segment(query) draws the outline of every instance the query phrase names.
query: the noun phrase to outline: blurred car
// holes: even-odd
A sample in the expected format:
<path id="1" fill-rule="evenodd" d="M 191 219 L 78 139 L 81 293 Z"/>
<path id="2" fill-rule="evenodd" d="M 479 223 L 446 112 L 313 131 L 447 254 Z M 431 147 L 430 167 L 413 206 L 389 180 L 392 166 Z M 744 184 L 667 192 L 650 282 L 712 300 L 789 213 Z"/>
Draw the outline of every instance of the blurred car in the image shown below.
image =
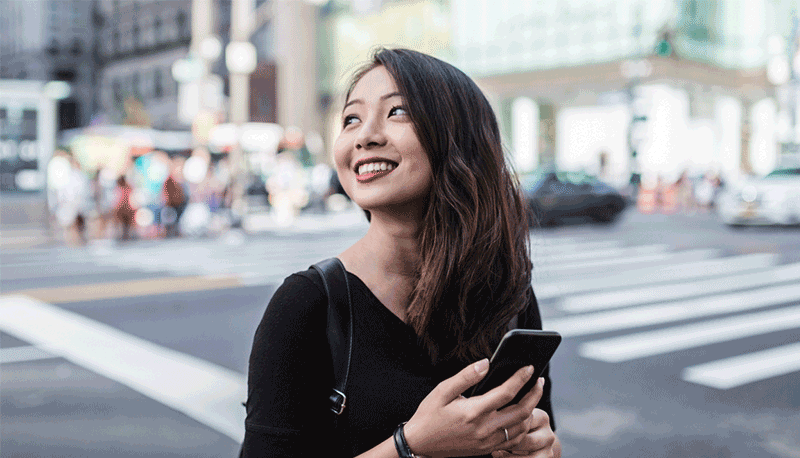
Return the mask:
<path id="1" fill-rule="evenodd" d="M 749 225 L 800 225 L 800 167 L 785 167 L 776 169 L 762 178 L 748 179 L 738 184 L 727 187 L 718 198 L 717 207 L 718 215 L 725 224 L 734 227 Z"/>
<path id="2" fill-rule="evenodd" d="M 626 207 L 626 200 L 618 190 L 594 177 L 581 172 L 543 171 L 521 176 L 520 182 L 534 217 L 530 225 L 552 226 L 570 219 L 579 218 L 601 223 L 610 223 L 616 220 Z"/>

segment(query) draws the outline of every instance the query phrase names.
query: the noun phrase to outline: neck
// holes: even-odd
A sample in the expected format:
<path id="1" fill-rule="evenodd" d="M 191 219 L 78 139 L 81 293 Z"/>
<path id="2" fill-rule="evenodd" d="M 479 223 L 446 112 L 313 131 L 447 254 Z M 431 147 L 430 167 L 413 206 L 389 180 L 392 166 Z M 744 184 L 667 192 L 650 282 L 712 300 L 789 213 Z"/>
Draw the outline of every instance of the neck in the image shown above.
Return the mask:
<path id="1" fill-rule="evenodd" d="M 419 249 L 418 237 L 421 226 L 421 216 L 416 212 L 393 211 L 389 212 L 372 211 L 370 225 L 366 235 L 358 242 L 362 245 L 363 253 L 370 253 L 370 259 L 365 259 L 374 268 L 389 274 L 410 278 L 414 278 L 420 266 L 421 256 Z"/>

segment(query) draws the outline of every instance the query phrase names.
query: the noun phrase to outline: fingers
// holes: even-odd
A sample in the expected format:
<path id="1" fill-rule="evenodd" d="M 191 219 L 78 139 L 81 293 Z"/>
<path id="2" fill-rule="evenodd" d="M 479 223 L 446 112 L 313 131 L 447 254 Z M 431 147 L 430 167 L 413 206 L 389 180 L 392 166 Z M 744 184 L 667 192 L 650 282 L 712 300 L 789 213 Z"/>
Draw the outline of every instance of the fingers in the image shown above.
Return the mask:
<path id="1" fill-rule="evenodd" d="M 489 368 L 489 363 L 488 359 L 484 359 L 468 366 L 452 377 L 441 382 L 434 390 L 439 392 L 443 399 L 445 404 L 451 402 L 471 387 L 478 383 L 486 374 Z"/>
<path id="2" fill-rule="evenodd" d="M 514 454 L 532 454 L 538 451 L 549 449 L 554 443 L 556 437 L 549 424 L 549 415 L 544 411 L 540 409 L 535 409 L 531 415 L 530 422 L 530 432 L 526 433 L 516 445 L 506 448 Z"/>
<path id="3" fill-rule="evenodd" d="M 541 399 L 545 382 L 545 378 L 540 377 L 538 381 L 534 386 L 522 399 L 518 404 L 530 412 L 536 407 Z"/>
<path id="4" fill-rule="evenodd" d="M 520 369 L 501 385 L 493 389 L 480 397 L 480 403 L 484 411 L 496 410 L 512 401 L 519 391 L 530 378 L 533 372 L 533 366 L 527 366 Z"/>

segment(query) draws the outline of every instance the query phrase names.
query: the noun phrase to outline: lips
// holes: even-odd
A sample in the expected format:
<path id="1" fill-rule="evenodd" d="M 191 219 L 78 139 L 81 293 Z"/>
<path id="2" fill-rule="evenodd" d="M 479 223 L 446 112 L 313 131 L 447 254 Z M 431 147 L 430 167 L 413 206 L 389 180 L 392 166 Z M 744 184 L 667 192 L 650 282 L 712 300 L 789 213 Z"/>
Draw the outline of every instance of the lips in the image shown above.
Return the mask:
<path id="1" fill-rule="evenodd" d="M 374 180 L 380 177 L 387 175 L 393 171 L 393 169 L 388 169 L 386 170 L 379 170 L 368 172 L 363 173 L 356 176 L 357 181 L 361 183 L 366 183 Z"/>
<path id="2" fill-rule="evenodd" d="M 389 174 L 397 167 L 398 163 L 382 158 L 376 157 L 372 157 L 357 161 L 354 167 L 357 181 L 365 183 Z"/>

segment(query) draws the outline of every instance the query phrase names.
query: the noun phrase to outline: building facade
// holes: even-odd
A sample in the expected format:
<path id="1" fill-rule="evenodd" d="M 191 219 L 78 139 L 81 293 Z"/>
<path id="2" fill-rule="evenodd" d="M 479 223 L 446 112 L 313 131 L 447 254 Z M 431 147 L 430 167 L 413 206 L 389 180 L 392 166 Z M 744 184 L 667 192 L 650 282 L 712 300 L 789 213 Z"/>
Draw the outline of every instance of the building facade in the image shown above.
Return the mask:
<path id="1" fill-rule="evenodd" d="M 504 134 L 520 171 L 543 167 L 582 169 L 597 173 L 603 156 L 611 181 L 622 184 L 635 174 L 673 179 L 685 169 L 698 174 L 713 168 L 730 179 L 749 173 L 767 173 L 776 162 L 777 143 L 774 130 L 763 119 L 776 117 L 775 88 L 767 76 L 768 42 L 773 36 L 789 38 L 793 8 L 798 8 L 794 0 L 623 0 L 612 2 L 573 0 L 530 2 L 519 0 L 451 0 L 455 63 L 478 81 L 500 111 Z"/>
<path id="2" fill-rule="evenodd" d="M 191 37 L 191 0 L 176 0 L 167 2 L 136 0 L 98 0 L 98 11 L 101 18 L 98 30 L 98 53 L 100 73 L 97 89 L 99 93 L 99 110 L 106 123 L 119 124 L 130 122 L 136 124 L 143 123 L 158 129 L 171 129 L 186 128 L 177 121 L 178 86 L 172 75 L 172 64 L 188 54 Z M 139 105 L 146 119 L 131 120 L 131 107 Z"/>
<path id="3" fill-rule="evenodd" d="M 71 84 L 71 93 L 69 97 L 59 102 L 57 110 L 57 125 L 60 130 L 88 125 L 97 107 L 95 93 L 97 61 L 93 51 L 96 16 L 93 1 L 77 0 L 44 0 L 32 2 L 21 0 L 6 0 L 0 10 L 0 79 L 47 81 L 59 80 Z"/>

